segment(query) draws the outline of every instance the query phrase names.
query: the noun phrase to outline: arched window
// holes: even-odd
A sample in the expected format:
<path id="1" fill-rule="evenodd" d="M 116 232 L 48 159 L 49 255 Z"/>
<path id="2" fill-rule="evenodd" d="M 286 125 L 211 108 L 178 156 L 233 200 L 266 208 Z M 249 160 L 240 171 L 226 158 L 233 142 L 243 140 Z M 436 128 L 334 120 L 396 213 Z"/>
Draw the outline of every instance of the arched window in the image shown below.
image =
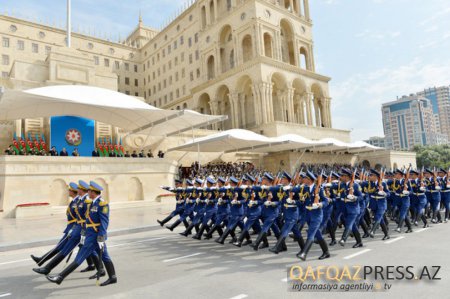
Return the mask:
<path id="1" fill-rule="evenodd" d="M 214 57 L 213 55 L 209 56 L 209 57 L 207 61 L 207 70 L 208 80 L 214 79 L 215 77 L 215 66 Z"/>
<path id="2" fill-rule="evenodd" d="M 270 34 L 268 33 L 264 33 L 264 52 L 266 57 L 270 57 L 271 58 L 273 57 L 272 50 L 272 38 Z"/>
<path id="3" fill-rule="evenodd" d="M 252 59 L 253 54 L 252 39 L 250 35 L 246 35 L 242 41 L 243 63 L 244 61 L 244 63 Z"/>

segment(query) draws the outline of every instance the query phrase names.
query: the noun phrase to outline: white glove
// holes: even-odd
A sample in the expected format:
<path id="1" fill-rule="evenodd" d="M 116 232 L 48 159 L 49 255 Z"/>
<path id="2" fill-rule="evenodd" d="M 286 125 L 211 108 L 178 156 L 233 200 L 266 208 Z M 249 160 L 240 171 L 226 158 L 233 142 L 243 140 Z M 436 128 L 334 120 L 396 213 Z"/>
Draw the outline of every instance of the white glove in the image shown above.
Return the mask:
<path id="1" fill-rule="evenodd" d="M 284 185 L 283 190 L 286 191 L 291 189 L 291 186 L 289 185 L 285 186 Z"/>
<path id="2" fill-rule="evenodd" d="M 255 205 L 256 203 L 256 201 L 252 200 L 250 200 L 249 203 L 251 205 Z"/>
<path id="3" fill-rule="evenodd" d="M 378 195 L 383 196 L 387 195 L 386 194 L 384 191 L 380 191 L 379 190 Z"/>
<path id="4" fill-rule="evenodd" d="M 436 186 L 435 189 L 436 190 L 441 190 L 441 187 L 440 186 Z"/>
<path id="5" fill-rule="evenodd" d="M 450 184 L 448 184 L 447 183 L 446 188 L 450 189 Z"/>
<path id="6" fill-rule="evenodd" d="M 263 185 L 260 187 L 263 189 L 269 189 L 270 187 L 271 186 Z"/>
<path id="7" fill-rule="evenodd" d="M 426 191 L 426 188 L 424 187 L 420 187 L 419 190 L 422 191 Z"/>
<path id="8" fill-rule="evenodd" d="M 200 203 L 200 198 L 197 198 L 195 202 L 198 204 Z"/>
<path id="9" fill-rule="evenodd" d="M 207 204 L 211 201 L 207 198 L 206 200 L 205 200 L 206 205 Z"/>
<path id="10" fill-rule="evenodd" d="M 361 181 L 358 179 L 356 179 L 355 182 L 359 184 L 360 184 Z"/>
<path id="11" fill-rule="evenodd" d="M 237 199 L 236 201 L 235 199 L 231 201 L 231 204 L 234 204 L 232 205 L 237 204 Z"/>
<path id="12" fill-rule="evenodd" d="M 271 202 L 272 207 L 273 206 L 276 206 L 278 204 L 275 202 Z"/>
<path id="13" fill-rule="evenodd" d="M 347 199 L 352 200 L 354 200 L 356 197 L 353 195 L 349 194 L 348 196 L 347 194 Z"/>
<path id="14" fill-rule="evenodd" d="M 98 242 L 98 245 L 101 251 L 102 250 L 105 248 L 105 242 Z"/>
<path id="15" fill-rule="evenodd" d="M 247 185 L 241 185 L 240 188 L 242 189 L 246 189 L 247 187 Z"/>
<path id="16" fill-rule="evenodd" d="M 313 203 L 312 205 L 312 209 L 317 209 L 321 207 L 323 205 L 320 203 Z"/>
<path id="17" fill-rule="evenodd" d="M 223 201 L 222 197 L 221 199 L 220 197 L 218 200 L 218 203 L 222 203 Z"/>
<path id="18" fill-rule="evenodd" d="M 403 189 L 402 194 L 407 195 L 409 194 L 409 191 L 405 190 L 404 191 Z"/>
<path id="19" fill-rule="evenodd" d="M 67 232 L 67 237 L 70 238 L 72 234 L 73 230 L 74 229 L 70 229 L 68 233 Z"/>
<path id="20" fill-rule="evenodd" d="M 265 201 L 264 204 L 266 206 L 270 206 L 271 204 L 271 202 L 269 201 Z"/>
<path id="21" fill-rule="evenodd" d="M 332 187 L 332 183 L 327 183 L 323 186 L 328 187 Z"/>
<path id="22" fill-rule="evenodd" d="M 295 202 L 290 198 L 289 198 L 285 201 L 289 204 L 291 204 Z"/>
<path id="23" fill-rule="evenodd" d="M 85 241 L 85 236 L 81 236 L 80 243 L 82 245 L 84 245 Z"/>

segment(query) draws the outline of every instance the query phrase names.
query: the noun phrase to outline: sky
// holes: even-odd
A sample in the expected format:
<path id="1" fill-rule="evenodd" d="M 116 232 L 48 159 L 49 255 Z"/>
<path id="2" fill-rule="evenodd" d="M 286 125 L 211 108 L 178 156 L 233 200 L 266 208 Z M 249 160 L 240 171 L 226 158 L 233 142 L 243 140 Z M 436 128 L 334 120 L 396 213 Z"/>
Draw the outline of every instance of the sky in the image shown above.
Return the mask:
<path id="1" fill-rule="evenodd" d="M 317 73 L 333 78 L 330 82 L 330 95 L 332 99 L 332 119 L 334 128 L 351 130 L 353 140 L 366 139 L 371 136 L 383 136 L 381 113 L 381 103 L 395 100 L 399 96 L 406 95 L 434 86 L 450 85 L 450 0 L 310 0 L 310 11 L 313 22 L 314 52 Z M 94 33 L 98 36 L 116 39 L 125 38 L 137 25 L 140 10 L 145 25 L 159 29 L 163 27 L 187 2 L 179 0 L 123 0 L 72 0 L 72 22 L 74 30 Z M 63 26 L 65 22 L 66 10 L 66 0 L 0 0 L 0 12 L 35 21 Z"/>

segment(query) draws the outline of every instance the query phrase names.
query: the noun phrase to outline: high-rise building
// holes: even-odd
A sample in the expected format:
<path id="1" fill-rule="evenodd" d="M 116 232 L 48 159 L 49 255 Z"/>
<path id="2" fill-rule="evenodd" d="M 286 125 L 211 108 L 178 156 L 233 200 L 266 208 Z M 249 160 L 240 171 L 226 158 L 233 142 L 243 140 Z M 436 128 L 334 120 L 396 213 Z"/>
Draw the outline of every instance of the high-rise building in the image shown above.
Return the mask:
<path id="1" fill-rule="evenodd" d="M 437 129 L 431 100 L 421 96 L 414 95 L 404 96 L 395 101 L 382 104 L 382 111 L 383 125 L 385 136 L 385 144 L 386 148 L 395 149 L 403 149 L 412 150 L 415 145 L 427 145 L 444 144 L 448 142 L 447 136 L 440 133 Z"/>
<path id="2" fill-rule="evenodd" d="M 425 97 L 431 101 L 437 131 L 447 136 L 450 141 L 450 87 L 448 86 L 443 86 L 441 87 L 435 87 L 429 88 L 417 93 L 417 95 Z"/>
<path id="3" fill-rule="evenodd" d="M 373 145 L 373 146 L 385 148 L 386 146 L 385 141 L 385 137 L 384 137 L 375 136 L 371 137 L 367 140 L 363 140 L 369 144 Z"/>

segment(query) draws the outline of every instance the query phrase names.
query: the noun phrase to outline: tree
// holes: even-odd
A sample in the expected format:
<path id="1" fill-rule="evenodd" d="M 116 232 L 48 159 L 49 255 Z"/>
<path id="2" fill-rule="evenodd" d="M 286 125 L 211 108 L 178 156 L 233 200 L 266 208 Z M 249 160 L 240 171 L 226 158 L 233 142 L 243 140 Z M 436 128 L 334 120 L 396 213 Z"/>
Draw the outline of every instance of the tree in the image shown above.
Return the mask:
<path id="1" fill-rule="evenodd" d="M 432 146 L 418 146 L 414 147 L 414 151 L 416 152 L 417 156 L 417 165 L 419 168 L 424 167 L 428 168 L 439 167 L 446 169 L 450 167 L 450 145 L 434 145 Z"/>

